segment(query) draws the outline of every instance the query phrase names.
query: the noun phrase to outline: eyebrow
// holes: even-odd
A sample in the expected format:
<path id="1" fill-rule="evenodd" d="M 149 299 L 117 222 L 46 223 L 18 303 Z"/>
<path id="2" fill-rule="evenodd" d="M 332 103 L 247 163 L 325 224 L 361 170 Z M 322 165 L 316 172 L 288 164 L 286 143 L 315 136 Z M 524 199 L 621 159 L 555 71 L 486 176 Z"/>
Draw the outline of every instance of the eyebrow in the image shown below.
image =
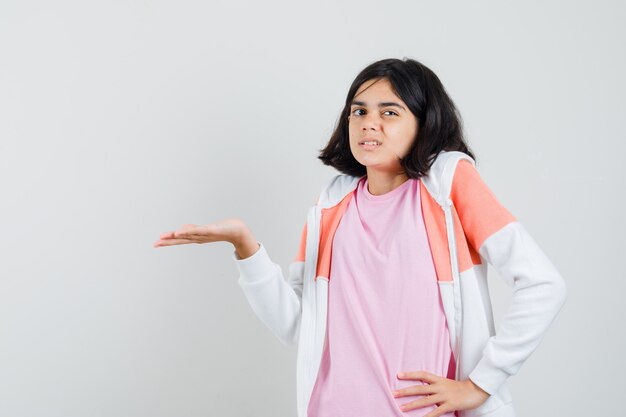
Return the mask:
<path id="1" fill-rule="evenodd" d="M 407 111 L 406 110 L 403 106 L 398 103 L 394 102 L 380 102 L 378 105 L 379 109 L 380 107 L 384 107 L 391 106 L 400 108 L 405 111 Z M 366 103 L 362 101 L 352 101 L 351 106 L 357 105 L 358 106 L 366 106 Z"/>

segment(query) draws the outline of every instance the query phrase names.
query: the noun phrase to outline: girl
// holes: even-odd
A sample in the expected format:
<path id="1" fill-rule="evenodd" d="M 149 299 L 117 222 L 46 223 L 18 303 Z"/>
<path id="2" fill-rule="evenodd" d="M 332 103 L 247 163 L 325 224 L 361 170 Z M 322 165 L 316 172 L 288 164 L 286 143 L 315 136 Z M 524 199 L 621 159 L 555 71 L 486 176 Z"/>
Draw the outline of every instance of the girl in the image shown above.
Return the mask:
<path id="1" fill-rule="evenodd" d="M 231 218 L 203 226 L 185 224 L 180 230 L 162 234 L 154 247 L 182 244 L 226 241 L 235 245 L 232 257 L 240 271 L 239 283 L 253 310 L 285 346 L 298 345 L 297 373 L 298 417 L 459 416 L 515 417 L 515 413 L 505 380 L 516 372 L 535 349 L 565 301 L 566 289 L 562 277 L 517 219 L 501 205 L 475 169 L 474 156 L 463 138 L 460 116 L 437 76 L 419 61 L 406 59 L 384 59 L 367 66 L 352 83 L 336 129 L 318 159 L 342 172 L 324 186 L 315 205 L 309 209 L 296 257 L 290 265 L 287 279 L 243 221 Z M 511 304 L 496 333 L 486 280 L 488 261 L 514 290 Z"/>

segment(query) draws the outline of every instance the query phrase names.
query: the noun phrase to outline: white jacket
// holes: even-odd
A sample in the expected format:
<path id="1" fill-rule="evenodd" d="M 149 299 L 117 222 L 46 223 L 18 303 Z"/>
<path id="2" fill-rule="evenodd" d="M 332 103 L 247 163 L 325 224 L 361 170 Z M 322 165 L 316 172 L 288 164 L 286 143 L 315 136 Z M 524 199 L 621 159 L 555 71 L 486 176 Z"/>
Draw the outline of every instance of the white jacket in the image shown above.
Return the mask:
<path id="1" fill-rule="evenodd" d="M 444 151 L 437 156 L 427 175 L 423 176 L 422 209 L 438 277 L 438 282 L 456 364 L 456 380 L 469 379 L 491 395 L 482 405 L 474 409 L 457 411 L 459 417 L 515 417 L 512 398 L 504 380 L 517 373 L 523 363 L 537 347 L 565 301 L 566 287 L 563 278 L 527 231 L 497 200 L 477 173 L 473 159 L 463 152 Z M 334 230 L 360 178 L 340 173 L 323 187 L 317 203 L 309 209 L 298 255 L 290 265 L 286 281 L 280 266 L 271 261 L 262 242 L 256 253 L 244 260 L 232 253 L 240 274 L 238 282 L 251 306 L 262 322 L 287 346 L 297 345 L 297 417 L 307 417 L 307 409 L 321 361 L 327 322 L 329 257 Z M 511 303 L 495 332 L 487 280 L 487 263 L 491 264 L 513 291 Z"/>

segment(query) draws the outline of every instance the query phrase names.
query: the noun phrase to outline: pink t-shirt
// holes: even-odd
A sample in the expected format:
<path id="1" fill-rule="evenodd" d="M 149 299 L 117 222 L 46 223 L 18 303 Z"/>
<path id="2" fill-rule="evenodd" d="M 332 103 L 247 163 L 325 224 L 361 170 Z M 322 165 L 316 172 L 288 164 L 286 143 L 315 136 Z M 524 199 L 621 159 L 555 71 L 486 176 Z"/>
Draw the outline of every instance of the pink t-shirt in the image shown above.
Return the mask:
<path id="1" fill-rule="evenodd" d="M 410 179 L 384 195 L 372 195 L 367 188 L 367 176 L 358 183 L 354 196 L 341 219 L 333 239 L 329 288 L 327 336 L 319 372 L 308 408 L 308 417 L 377 417 L 424 416 L 438 406 L 432 405 L 404 412 L 398 407 L 421 397 L 417 395 L 393 398 L 393 390 L 427 383 L 417 380 L 401 380 L 396 377 L 397 372 L 421 370 L 454 379 L 454 367 L 447 325 L 421 210 L 420 197 L 421 180 Z M 456 416 L 454 412 L 441 415 L 447 417 Z"/>

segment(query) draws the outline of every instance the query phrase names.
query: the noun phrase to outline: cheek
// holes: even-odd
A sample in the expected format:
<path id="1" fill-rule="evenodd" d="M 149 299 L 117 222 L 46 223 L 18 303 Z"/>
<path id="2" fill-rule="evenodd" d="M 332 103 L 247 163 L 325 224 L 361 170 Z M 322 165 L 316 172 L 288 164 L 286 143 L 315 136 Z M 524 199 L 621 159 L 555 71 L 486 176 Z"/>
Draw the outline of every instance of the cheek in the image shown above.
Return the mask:
<path id="1" fill-rule="evenodd" d="M 404 157 L 408 153 L 412 146 L 415 139 L 415 134 L 416 132 L 408 128 L 404 128 L 396 130 L 394 137 L 397 139 L 393 141 L 392 145 L 396 154 Z"/>
<path id="2" fill-rule="evenodd" d="M 350 134 L 351 135 L 352 135 L 358 131 L 358 128 L 354 122 L 350 122 L 348 126 L 348 130 Z"/>
<path id="3" fill-rule="evenodd" d="M 406 126 L 402 128 L 401 136 L 403 139 L 403 146 L 407 149 L 409 149 L 413 143 L 415 139 L 417 131 L 415 127 L 411 126 Z"/>
<path id="4" fill-rule="evenodd" d="M 348 135 L 350 146 L 357 146 L 357 142 L 360 136 L 360 135 L 359 131 L 357 127 L 353 125 L 350 125 L 348 129 Z"/>

